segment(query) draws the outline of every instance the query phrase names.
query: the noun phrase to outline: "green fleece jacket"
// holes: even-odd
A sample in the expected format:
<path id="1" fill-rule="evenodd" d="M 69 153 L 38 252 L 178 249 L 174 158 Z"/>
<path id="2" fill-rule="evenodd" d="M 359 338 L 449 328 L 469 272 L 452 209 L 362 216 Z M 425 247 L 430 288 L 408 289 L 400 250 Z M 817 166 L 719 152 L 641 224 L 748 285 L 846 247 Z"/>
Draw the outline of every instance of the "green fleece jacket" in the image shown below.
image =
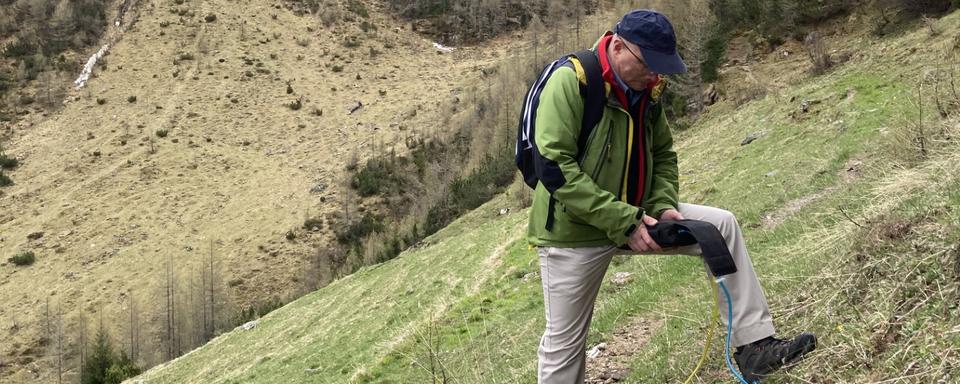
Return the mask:
<path id="1" fill-rule="evenodd" d="M 629 172 L 635 172 L 637 165 L 629 164 L 631 143 L 635 140 L 634 127 L 638 122 L 626 109 L 612 90 L 616 86 L 605 80 L 608 98 L 601 120 L 590 133 L 583 154 L 577 152 L 584 105 L 579 86 L 586 83 L 586 77 L 575 58 L 570 58 L 572 64 L 558 68 L 546 80 L 536 104 L 534 142 L 539 155 L 542 169 L 556 174 L 549 183 L 542 179 L 535 190 L 528 228 L 528 241 L 535 246 L 576 247 L 624 245 L 630 235 L 637 227 L 643 214 L 658 217 L 664 210 L 677 207 L 679 187 L 677 157 L 673 149 L 673 139 L 662 108 L 658 101 L 662 88 L 648 90 L 644 96 L 647 111 L 643 115 L 645 152 L 644 187 L 640 207 L 627 203 L 625 183 Z M 550 230 L 546 226 L 551 198 L 555 200 L 553 210 L 554 221 Z"/>

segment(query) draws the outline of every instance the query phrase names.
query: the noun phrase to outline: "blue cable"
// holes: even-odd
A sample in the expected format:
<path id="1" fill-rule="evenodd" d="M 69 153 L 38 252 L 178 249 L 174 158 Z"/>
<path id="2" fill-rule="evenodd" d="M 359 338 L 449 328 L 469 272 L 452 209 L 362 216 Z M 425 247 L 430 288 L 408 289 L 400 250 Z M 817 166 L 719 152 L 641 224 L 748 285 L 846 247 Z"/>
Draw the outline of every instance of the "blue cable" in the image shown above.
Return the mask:
<path id="1" fill-rule="evenodd" d="M 726 340 L 725 353 L 726 363 L 731 373 L 738 379 L 741 384 L 749 384 L 737 370 L 733 366 L 730 355 L 732 328 L 732 300 L 729 292 L 724 283 L 724 277 L 716 278 L 716 281 L 722 290 L 726 298 L 728 309 L 728 326 Z M 760 382 L 754 382 L 755 384 Z"/>

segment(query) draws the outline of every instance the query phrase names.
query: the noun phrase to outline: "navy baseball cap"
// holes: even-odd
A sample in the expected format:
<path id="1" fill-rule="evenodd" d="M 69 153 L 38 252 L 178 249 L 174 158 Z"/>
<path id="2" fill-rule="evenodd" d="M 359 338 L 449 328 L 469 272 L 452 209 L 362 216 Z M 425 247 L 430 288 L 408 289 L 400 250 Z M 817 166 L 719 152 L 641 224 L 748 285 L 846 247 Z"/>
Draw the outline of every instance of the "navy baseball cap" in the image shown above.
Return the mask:
<path id="1" fill-rule="evenodd" d="M 643 9 L 636 9 L 624 15 L 614 28 L 614 32 L 622 38 L 640 47 L 643 58 L 650 69 L 661 74 L 676 74 L 686 72 L 687 68 L 678 52 L 676 42 L 676 36 L 672 25 L 664 15 L 654 11 Z"/>

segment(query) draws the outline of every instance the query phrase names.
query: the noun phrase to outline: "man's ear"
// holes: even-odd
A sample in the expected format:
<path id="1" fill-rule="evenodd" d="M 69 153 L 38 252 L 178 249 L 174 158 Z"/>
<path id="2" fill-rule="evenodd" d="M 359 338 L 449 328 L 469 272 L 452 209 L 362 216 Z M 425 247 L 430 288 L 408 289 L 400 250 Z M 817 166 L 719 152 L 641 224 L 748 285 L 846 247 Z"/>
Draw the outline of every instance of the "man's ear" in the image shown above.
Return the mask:
<path id="1" fill-rule="evenodd" d="M 623 49 L 623 42 L 620 38 L 615 36 L 612 40 L 611 43 L 612 47 L 614 51 L 618 52 Z"/>

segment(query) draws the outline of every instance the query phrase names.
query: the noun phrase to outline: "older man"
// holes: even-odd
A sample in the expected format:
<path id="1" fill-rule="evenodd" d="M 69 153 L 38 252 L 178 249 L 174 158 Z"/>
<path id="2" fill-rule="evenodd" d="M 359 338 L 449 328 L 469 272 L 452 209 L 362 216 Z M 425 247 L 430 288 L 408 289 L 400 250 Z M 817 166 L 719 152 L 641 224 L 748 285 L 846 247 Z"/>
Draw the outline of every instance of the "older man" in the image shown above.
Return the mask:
<path id="1" fill-rule="evenodd" d="M 788 341 L 772 337 L 775 333 L 768 305 L 749 258 L 742 233 L 734 215 L 722 209 L 678 202 L 678 167 L 672 138 L 659 97 L 665 84 L 660 75 L 683 73 L 687 68 L 678 53 L 672 24 L 662 14 L 647 10 L 635 10 L 624 15 L 612 32 L 607 32 L 591 49 L 600 62 L 606 97 L 599 123 L 592 127 L 585 141 L 579 143 L 586 105 L 581 90 L 588 77 L 583 64 L 575 57 L 564 58 L 543 74 L 527 95 L 523 123 L 533 126 L 531 138 L 537 179 L 527 238 L 539 251 L 546 318 L 546 328 L 539 347 L 538 382 L 543 383 L 582 383 L 585 379 L 585 344 L 598 290 L 612 256 L 627 248 L 636 254 L 663 252 L 652 238 L 646 229 L 661 220 L 697 219 L 714 224 L 721 232 L 739 271 L 725 278 L 733 298 L 733 317 L 727 311 L 726 299 L 719 296 L 724 324 L 733 323 L 732 343 L 737 347 L 736 360 L 745 378 L 751 383 L 815 348 L 815 336 L 806 332 Z M 676 253 L 699 254 L 698 246 L 670 250 Z"/>

